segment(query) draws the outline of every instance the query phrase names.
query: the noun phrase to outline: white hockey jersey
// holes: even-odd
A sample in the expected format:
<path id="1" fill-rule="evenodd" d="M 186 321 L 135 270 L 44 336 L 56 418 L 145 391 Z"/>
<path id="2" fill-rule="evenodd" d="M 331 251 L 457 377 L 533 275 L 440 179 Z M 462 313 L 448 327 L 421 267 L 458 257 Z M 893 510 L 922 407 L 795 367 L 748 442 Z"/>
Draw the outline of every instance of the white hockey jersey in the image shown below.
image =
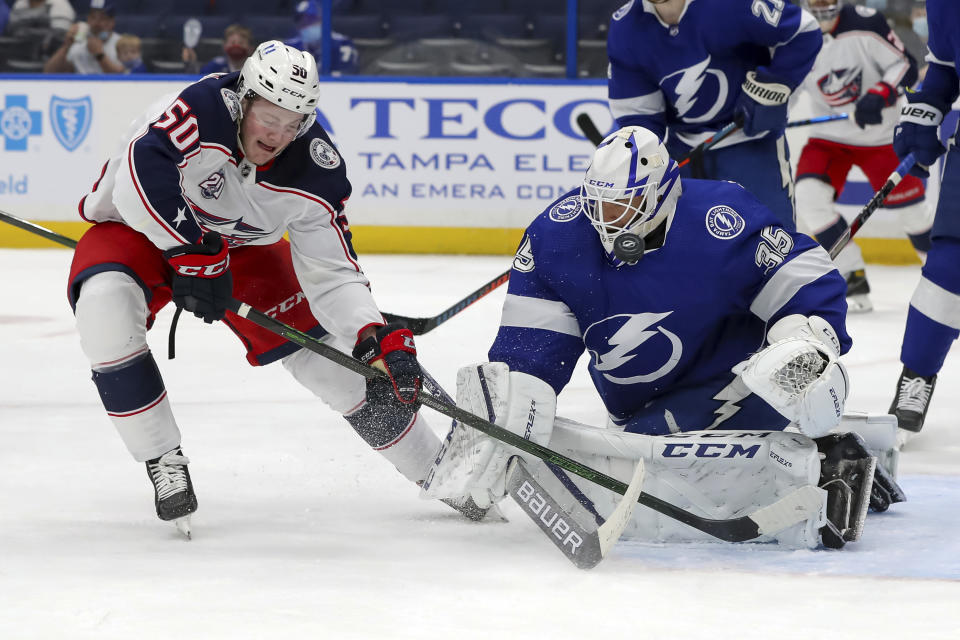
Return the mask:
<path id="1" fill-rule="evenodd" d="M 320 124 L 315 124 L 267 165 L 258 167 L 244 159 L 237 140 L 237 122 L 240 112 L 240 102 L 234 91 L 239 73 L 208 76 L 177 94 L 159 101 L 132 124 L 128 142 L 107 162 L 92 192 L 80 201 L 80 214 L 90 222 L 119 221 L 146 235 L 160 250 L 198 241 L 205 231 L 217 231 L 231 247 L 276 243 L 287 232 L 295 271 L 314 314 L 323 327 L 333 335 L 356 338 L 357 331 L 368 324 L 384 322 L 353 251 L 343 207 L 351 192 L 344 163 Z"/>
<path id="2" fill-rule="evenodd" d="M 894 32 L 890 28 L 882 14 L 873 9 L 861 6 L 845 5 L 841 10 L 837 24 L 831 33 L 824 34 L 822 48 L 811 70 L 800 87 L 811 97 L 814 117 L 844 113 L 850 114 L 847 120 L 827 122 L 809 127 L 810 137 L 857 146 L 878 146 L 891 144 L 894 129 L 899 118 L 899 110 L 895 105 L 882 110 L 883 122 L 861 129 L 854 120 L 855 103 L 881 80 L 899 91 L 915 82 L 917 77 L 916 64 Z"/>

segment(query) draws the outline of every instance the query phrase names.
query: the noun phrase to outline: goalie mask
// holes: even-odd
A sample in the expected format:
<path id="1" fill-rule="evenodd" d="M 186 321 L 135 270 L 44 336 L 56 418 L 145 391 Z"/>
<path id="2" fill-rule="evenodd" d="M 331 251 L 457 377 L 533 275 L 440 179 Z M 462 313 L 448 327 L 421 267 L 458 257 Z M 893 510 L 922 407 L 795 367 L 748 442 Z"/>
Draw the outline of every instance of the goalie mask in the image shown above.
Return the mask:
<path id="1" fill-rule="evenodd" d="M 836 18 L 840 12 L 841 4 L 840 0 L 804 0 L 803 5 L 814 17 L 817 21 L 822 23 L 829 22 Z"/>
<path id="2" fill-rule="evenodd" d="M 304 115 L 297 136 L 303 135 L 314 124 L 320 92 L 316 62 L 311 54 L 273 40 L 261 44 L 251 56 L 244 62 L 237 87 L 237 95 L 241 100 L 255 96 L 259 96 L 280 107 Z"/>
<path id="3" fill-rule="evenodd" d="M 598 147 L 582 184 L 580 194 L 584 209 L 610 258 L 616 266 L 636 263 L 644 254 L 644 238 L 663 224 L 663 234 L 668 230 L 676 208 L 676 202 L 681 192 L 679 166 L 669 156 L 666 149 L 655 134 L 643 128 L 634 126 L 621 129 L 607 137 Z"/>

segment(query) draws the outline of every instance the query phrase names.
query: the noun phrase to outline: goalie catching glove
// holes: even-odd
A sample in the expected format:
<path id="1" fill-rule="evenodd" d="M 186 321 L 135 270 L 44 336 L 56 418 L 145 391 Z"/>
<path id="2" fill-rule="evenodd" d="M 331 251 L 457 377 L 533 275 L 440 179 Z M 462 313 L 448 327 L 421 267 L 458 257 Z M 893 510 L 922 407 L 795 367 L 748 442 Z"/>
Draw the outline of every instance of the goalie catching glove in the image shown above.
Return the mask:
<path id="1" fill-rule="evenodd" d="M 732 371 L 740 376 L 746 386 L 784 416 L 794 422 L 800 431 L 811 438 L 822 437 L 840 423 L 849 385 L 846 369 L 838 359 L 840 346 L 836 333 L 827 321 L 817 316 L 792 315 L 781 319 L 769 329 L 767 336 L 769 346 L 734 367 Z"/>
<path id="2" fill-rule="evenodd" d="M 367 379 L 366 400 L 374 404 L 386 404 L 398 401 L 405 405 L 418 405 L 422 379 L 422 372 L 416 357 L 417 353 L 412 332 L 399 322 L 377 326 L 375 334 L 363 339 L 359 339 L 353 350 L 353 357 L 384 372 L 387 377 L 379 376 Z"/>

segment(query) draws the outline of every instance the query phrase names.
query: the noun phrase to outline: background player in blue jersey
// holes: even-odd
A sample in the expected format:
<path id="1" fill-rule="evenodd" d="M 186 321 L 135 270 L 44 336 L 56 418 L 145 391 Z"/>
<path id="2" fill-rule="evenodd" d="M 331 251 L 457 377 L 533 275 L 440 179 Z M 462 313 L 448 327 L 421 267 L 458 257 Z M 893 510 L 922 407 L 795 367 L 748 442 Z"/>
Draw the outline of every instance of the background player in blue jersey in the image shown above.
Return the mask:
<path id="1" fill-rule="evenodd" d="M 298 30 L 298 36 L 284 42 L 298 49 L 309 51 L 320 65 L 322 58 L 322 25 L 319 4 L 314 0 L 302 0 L 295 7 L 295 18 Z M 330 62 L 331 74 L 336 75 L 357 73 L 359 54 L 357 49 L 352 40 L 347 36 L 337 32 L 332 32 L 332 56 Z"/>
<path id="2" fill-rule="evenodd" d="M 790 424 L 828 449 L 836 444 L 835 435 L 826 435 L 840 424 L 848 387 L 847 373 L 838 358 L 852 345 L 845 328 L 845 283 L 826 252 L 808 236 L 786 230 L 769 209 L 742 187 L 729 181 L 685 180 L 655 133 L 639 127 L 626 127 L 607 137 L 597 149 L 581 186 L 556 200 L 528 227 L 515 258 L 499 330 L 484 365 L 463 368 L 458 376 L 458 402 L 497 419 L 499 424 L 543 445 L 551 442 L 557 396 L 567 384 L 583 351 L 589 352 L 588 370 L 615 431 L 666 437 L 686 432 L 733 431 L 785 429 Z M 435 485 L 468 489 L 482 503 L 476 491 L 489 491 L 488 500 L 499 497 L 510 452 L 478 444 L 461 447 L 456 425 L 447 439 L 450 456 L 440 453 L 427 489 L 442 495 Z M 858 480 L 847 478 L 854 494 L 870 491 L 873 466 Z M 845 443 L 842 455 L 857 460 L 869 457 L 853 438 Z M 814 465 L 816 445 L 804 438 L 810 457 Z"/>
<path id="3" fill-rule="evenodd" d="M 822 41 L 819 27 L 811 15 L 785 0 L 631 0 L 612 15 L 608 39 L 610 108 L 618 126 L 638 125 L 654 131 L 665 142 L 672 156 L 678 158 L 738 117 L 743 119 L 743 127 L 684 168 L 684 176 L 737 181 L 775 213 L 784 229 L 794 231 L 793 182 L 784 130 L 790 93 L 810 71 Z"/>
<path id="4" fill-rule="evenodd" d="M 960 64 L 960 4 L 952 0 L 928 0 L 926 6 L 930 29 L 926 60 L 930 63 L 920 89 L 907 94 L 908 104 L 903 107 L 893 143 L 894 149 L 899 158 L 913 152 L 917 163 L 911 173 L 926 178 L 930 166 L 946 151 L 938 203 L 931 234 L 931 244 L 919 283 L 911 300 L 900 358 L 903 366 L 890 412 L 897 416 L 904 436 L 915 434 L 923 425 L 937 377 L 949 349 L 960 333 L 960 148 L 960 130 L 954 132 L 947 151 L 939 139 L 939 125 L 960 93 L 957 69 Z"/>
<path id="5" fill-rule="evenodd" d="M 239 337 L 253 366 L 280 361 L 295 379 L 344 416 L 372 448 L 379 451 L 414 483 L 423 479 L 440 441 L 418 415 L 421 373 L 411 331 L 383 320 L 351 244 L 343 206 L 351 192 L 344 162 L 314 115 L 321 89 L 313 56 L 271 40 L 258 47 L 239 73 L 210 76 L 153 105 L 133 124 L 127 145 L 106 163 L 93 189 L 80 203 L 81 216 L 94 223 L 78 242 L 67 289 L 82 346 L 105 409 L 132 456 L 145 465 L 154 487 L 157 516 L 185 528 L 198 505 L 177 425 L 162 377 L 145 337 L 157 313 L 171 300 L 209 323 L 221 320 Z M 228 311 L 232 296 L 385 371 L 389 377 L 366 383 L 363 378 Z"/>

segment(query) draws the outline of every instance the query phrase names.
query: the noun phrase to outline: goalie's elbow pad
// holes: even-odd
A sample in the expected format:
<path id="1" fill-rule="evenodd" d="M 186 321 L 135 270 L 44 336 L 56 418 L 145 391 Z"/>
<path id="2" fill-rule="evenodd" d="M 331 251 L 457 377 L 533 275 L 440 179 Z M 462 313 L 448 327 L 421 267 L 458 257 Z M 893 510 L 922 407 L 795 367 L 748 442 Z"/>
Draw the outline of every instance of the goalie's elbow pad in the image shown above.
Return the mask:
<path id="1" fill-rule="evenodd" d="M 747 387 L 787 418 L 796 423 L 801 432 L 812 438 L 823 436 L 840 423 L 849 388 L 849 381 L 845 366 L 838 360 L 840 344 L 832 327 L 824 320 L 816 316 L 806 317 L 794 315 L 782 319 L 768 331 L 769 346 L 734 367 L 733 372 L 739 374 Z"/>

